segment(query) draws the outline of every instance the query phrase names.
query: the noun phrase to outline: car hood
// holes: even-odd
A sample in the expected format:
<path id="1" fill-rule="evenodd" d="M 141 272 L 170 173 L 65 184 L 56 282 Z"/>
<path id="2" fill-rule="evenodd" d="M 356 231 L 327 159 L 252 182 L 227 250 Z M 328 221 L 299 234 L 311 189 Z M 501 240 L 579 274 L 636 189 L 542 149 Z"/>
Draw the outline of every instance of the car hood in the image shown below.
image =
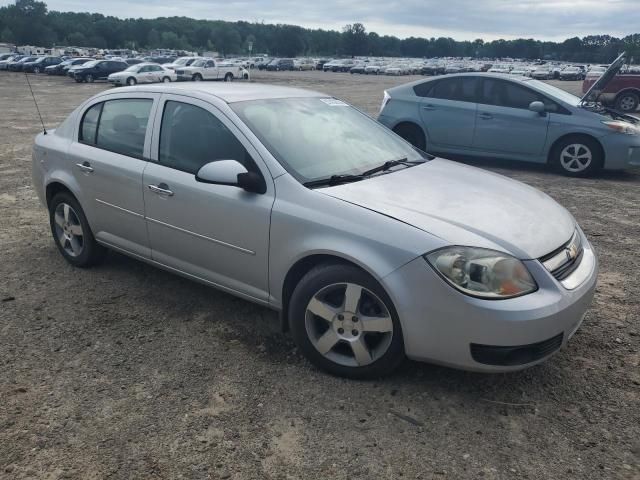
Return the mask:
<path id="1" fill-rule="evenodd" d="M 618 74 L 625 62 L 626 58 L 626 52 L 623 52 L 592 85 L 587 91 L 581 99 L 582 103 L 589 102 L 596 102 L 598 99 L 601 93 L 612 79 Z"/>
<path id="2" fill-rule="evenodd" d="M 453 245 L 475 246 L 507 252 L 521 259 L 532 259 L 541 257 L 553 251 L 570 239 L 575 229 L 575 221 L 569 212 L 544 193 L 517 181 L 473 167 L 438 158 L 421 165 L 370 178 L 363 181 L 316 190 L 322 193 L 377 212 L 413 226 L 438 237 Z"/>

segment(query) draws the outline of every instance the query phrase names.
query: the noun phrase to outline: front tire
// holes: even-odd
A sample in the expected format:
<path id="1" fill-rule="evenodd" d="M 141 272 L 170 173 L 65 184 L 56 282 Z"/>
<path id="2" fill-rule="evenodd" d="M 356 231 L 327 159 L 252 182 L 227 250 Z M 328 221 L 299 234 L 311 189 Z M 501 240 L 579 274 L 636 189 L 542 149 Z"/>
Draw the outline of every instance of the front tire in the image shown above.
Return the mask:
<path id="1" fill-rule="evenodd" d="M 288 314 L 292 336 L 299 349 L 308 360 L 319 368 L 335 375 L 351 378 L 362 379 L 378 378 L 388 374 L 398 367 L 405 357 L 401 326 L 395 309 L 389 297 L 379 283 L 368 274 L 355 266 L 336 263 L 319 265 L 306 274 L 296 287 L 291 297 Z"/>
<path id="2" fill-rule="evenodd" d="M 163 77 L 163 83 L 170 83 L 171 81 L 172 80 L 168 77 Z"/>
<path id="3" fill-rule="evenodd" d="M 586 177 L 592 175 L 601 169 L 604 160 L 601 146 L 592 138 L 579 135 L 567 137 L 556 144 L 553 148 L 550 154 L 550 162 L 556 170 L 565 175 L 575 177 Z"/>
<path id="4" fill-rule="evenodd" d="M 89 83 L 94 83 L 95 79 L 93 75 L 91 74 L 87 74 L 85 78 L 85 81 Z"/>
<path id="5" fill-rule="evenodd" d="M 234 77 L 232 73 L 227 73 L 224 78 L 224 82 L 232 82 Z"/>
<path id="6" fill-rule="evenodd" d="M 196 74 L 192 76 L 192 81 L 198 82 L 203 80 L 202 76 L 200 74 Z"/>
<path id="7" fill-rule="evenodd" d="M 631 113 L 636 111 L 638 107 L 640 101 L 639 97 L 636 93 L 632 92 L 624 92 L 617 96 L 615 102 L 615 109 L 625 113 Z"/>
<path id="8" fill-rule="evenodd" d="M 41 73 L 41 69 L 39 67 L 35 67 L 34 70 L 34 74 L 39 74 Z"/>
<path id="9" fill-rule="evenodd" d="M 137 84 L 137 80 L 133 77 L 129 77 L 126 82 L 128 86 L 135 86 Z"/>
<path id="10" fill-rule="evenodd" d="M 97 264 L 102 261 L 107 250 L 96 242 L 83 210 L 78 202 L 71 194 L 62 192 L 54 196 L 49 205 L 49 214 L 51 231 L 55 242 L 58 249 L 67 262 L 77 267 L 84 268 Z"/>

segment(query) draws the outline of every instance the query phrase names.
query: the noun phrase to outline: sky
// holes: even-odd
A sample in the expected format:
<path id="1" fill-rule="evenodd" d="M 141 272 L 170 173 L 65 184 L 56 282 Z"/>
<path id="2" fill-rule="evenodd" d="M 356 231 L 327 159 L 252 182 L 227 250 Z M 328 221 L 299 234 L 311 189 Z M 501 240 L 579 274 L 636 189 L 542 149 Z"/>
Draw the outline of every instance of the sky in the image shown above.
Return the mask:
<path id="1" fill-rule="evenodd" d="M 576 36 L 581 37 L 591 34 L 608 34 L 620 37 L 633 33 L 640 33 L 640 0 L 362 0 L 327 0 L 308 2 L 292 0 L 219 1 L 203 0 L 112 0 L 105 1 L 84 0 L 46 0 L 49 10 L 68 11 L 88 11 L 125 18 L 134 17 L 186 16 L 201 19 L 238 20 L 293 24 L 311 28 L 339 29 L 347 23 L 362 22 L 367 30 L 402 38 L 413 36 L 429 38 L 443 36 L 458 40 L 531 38 L 556 41 Z M 0 7 L 14 2 L 8 0 L 0 0 Z"/>

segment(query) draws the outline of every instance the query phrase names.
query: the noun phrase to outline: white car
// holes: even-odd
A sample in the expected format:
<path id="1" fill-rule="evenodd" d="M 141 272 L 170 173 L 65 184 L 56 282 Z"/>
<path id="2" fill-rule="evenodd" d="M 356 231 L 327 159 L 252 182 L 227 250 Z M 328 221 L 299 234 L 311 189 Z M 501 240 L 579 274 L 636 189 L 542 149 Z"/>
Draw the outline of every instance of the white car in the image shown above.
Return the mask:
<path id="1" fill-rule="evenodd" d="M 215 59 L 209 58 L 202 58 L 197 60 L 187 67 L 183 67 L 176 70 L 177 79 L 181 81 L 219 80 L 228 82 L 232 81 L 236 78 L 248 78 L 248 74 L 245 69 L 238 65 L 216 63 Z"/>
<path id="2" fill-rule="evenodd" d="M 141 83 L 158 83 L 163 82 L 167 83 L 178 80 L 175 72 L 161 65 L 152 63 L 141 63 L 132 66 L 120 72 L 114 73 L 108 76 L 108 81 L 115 86 L 127 85 L 132 86 Z"/>
<path id="3" fill-rule="evenodd" d="M 172 63 L 163 64 L 164 67 L 175 71 L 178 68 L 190 66 L 193 62 L 197 60 L 202 57 L 190 57 L 181 57 L 177 59 Z"/>

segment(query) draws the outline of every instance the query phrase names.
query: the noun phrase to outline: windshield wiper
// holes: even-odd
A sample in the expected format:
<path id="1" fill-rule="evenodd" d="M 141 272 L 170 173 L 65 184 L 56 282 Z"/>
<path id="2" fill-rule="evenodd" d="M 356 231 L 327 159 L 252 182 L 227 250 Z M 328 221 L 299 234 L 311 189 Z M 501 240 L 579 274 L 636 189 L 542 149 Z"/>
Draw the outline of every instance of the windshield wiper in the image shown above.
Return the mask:
<path id="1" fill-rule="evenodd" d="M 405 158 L 387 161 L 378 166 L 365 171 L 359 174 L 333 175 L 331 177 L 305 182 L 303 185 L 307 187 L 325 186 L 330 186 L 359 181 L 377 173 L 386 171 L 395 166 L 402 165 L 409 167 L 424 163 L 428 160 L 409 161 Z"/>
<path id="2" fill-rule="evenodd" d="M 338 185 L 342 183 L 348 183 L 363 180 L 366 176 L 358 174 L 360 175 L 332 175 L 331 177 L 310 181 L 303 183 L 304 186 L 308 187 L 327 186 L 331 186 Z"/>
<path id="3" fill-rule="evenodd" d="M 408 167 L 413 166 L 419 164 L 425 163 L 425 160 L 415 161 L 408 161 L 406 157 L 401 159 L 391 160 L 387 161 L 382 164 L 378 166 L 365 171 L 359 174 L 366 177 L 377 173 L 386 171 L 395 166 L 404 165 Z"/>

